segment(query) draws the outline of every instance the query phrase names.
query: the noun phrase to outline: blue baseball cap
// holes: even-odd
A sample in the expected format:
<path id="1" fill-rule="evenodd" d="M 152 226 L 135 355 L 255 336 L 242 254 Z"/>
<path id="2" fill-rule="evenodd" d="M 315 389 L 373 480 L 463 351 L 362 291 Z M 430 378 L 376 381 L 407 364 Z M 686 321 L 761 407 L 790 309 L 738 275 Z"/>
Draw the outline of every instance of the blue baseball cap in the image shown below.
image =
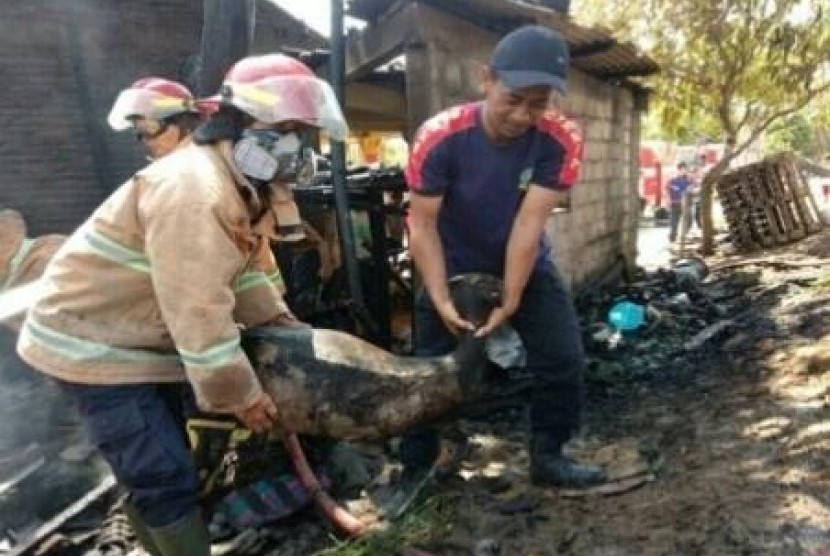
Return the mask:
<path id="1" fill-rule="evenodd" d="M 566 85 L 569 63 L 569 49 L 567 43 L 555 30 L 539 25 L 527 25 L 510 32 L 499 41 L 492 53 L 489 66 L 503 84 L 512 90 L 538 86 L 549 86 L 565 94 Z"/>

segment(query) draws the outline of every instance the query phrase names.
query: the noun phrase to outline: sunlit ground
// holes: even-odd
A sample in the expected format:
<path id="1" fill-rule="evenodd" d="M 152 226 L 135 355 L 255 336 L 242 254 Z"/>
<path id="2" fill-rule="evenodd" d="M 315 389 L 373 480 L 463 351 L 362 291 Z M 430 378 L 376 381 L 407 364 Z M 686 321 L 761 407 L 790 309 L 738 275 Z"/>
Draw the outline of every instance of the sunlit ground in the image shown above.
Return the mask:
<path id="1" fill-rule="evenodd" d="M 660 267 L 668 266 L 671 255 L 669 248 L 670 244 L 668 236 L 669 234 L 669 226 L 664 224 L 656 225 L 652 219 L 644 219 L 641 223 L 638 232 L 638 251 L 637 264 L 642 267 L 648 270 L 653 270 Z"/>

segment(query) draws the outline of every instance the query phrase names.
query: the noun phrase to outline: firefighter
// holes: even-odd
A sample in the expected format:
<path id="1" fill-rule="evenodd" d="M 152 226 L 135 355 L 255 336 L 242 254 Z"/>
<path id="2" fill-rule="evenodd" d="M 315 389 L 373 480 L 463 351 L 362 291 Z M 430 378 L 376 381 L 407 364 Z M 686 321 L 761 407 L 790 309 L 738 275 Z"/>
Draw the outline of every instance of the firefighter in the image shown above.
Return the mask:
<path id="1" fill-rule="evenodd" d="M 139 80 L 120 92 L 108 116 L 108 123 L 115 131 L 133 130 L 138 141 L 144 146 L 150 159 L 157 159 L 189 143 L 193 131 L 202 120 L 202 115 L 190 91 L 180 83 L 158 77 L 146 77 Z"/>
<path id="2" fill-rule="evenodd" d="M 288 185 L 313 172 L 309 133 L 320 127 L 336 140 L 346 139 L 347 126 L 331 88 L 297 60 L 278 54 L 244 58 L 230 69 L 222 86 L 219 111 L 194 131 L 194 141 L 153 162 L 116 190 L 71 237 L 44 272 L 43 292 L 26 317 L 17 350 L 32 367 L 54 378 L 76 403 L 88 432 L 128 496 L 127 510 L 142 544 L 152 554 L 164 556 L 208 556 L 209 537 L 197 503 L 197 475 L 182 428 L 183 417 L 177 390 L 189 384 L 204 411 L 234 415 L 251 430 L 258 434 L 273 428 L 278 410 L 259 382 L 240 344 L 239 326 L 299 325 L 269 278 L 276 270 L 269 241 L 302 232 Z"/>

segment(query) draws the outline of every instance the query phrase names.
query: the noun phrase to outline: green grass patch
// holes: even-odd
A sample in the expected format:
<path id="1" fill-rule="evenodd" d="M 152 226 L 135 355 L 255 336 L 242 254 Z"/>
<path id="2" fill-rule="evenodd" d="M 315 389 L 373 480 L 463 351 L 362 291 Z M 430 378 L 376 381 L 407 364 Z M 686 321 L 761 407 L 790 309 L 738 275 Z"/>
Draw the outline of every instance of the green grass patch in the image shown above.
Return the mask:
<path id="1" fill-rule="evenodd" d="M 449 533 L 451 526 L 451 512 L 440 496 L 435 496 L 412 508 L 403 516 L 383 529 L 354 540 L 341 543 L 335 546 L 316 553 L 312 556 L 394 556 L 405 548 L 422 547 L 443 538 Z"/>

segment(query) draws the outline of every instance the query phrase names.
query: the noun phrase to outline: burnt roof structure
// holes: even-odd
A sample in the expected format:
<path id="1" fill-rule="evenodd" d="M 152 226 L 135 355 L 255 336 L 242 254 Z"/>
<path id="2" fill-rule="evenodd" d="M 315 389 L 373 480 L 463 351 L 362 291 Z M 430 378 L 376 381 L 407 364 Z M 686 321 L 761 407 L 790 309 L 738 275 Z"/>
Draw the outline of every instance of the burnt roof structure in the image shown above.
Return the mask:
<path id="1" fill-rule="evenodd" d="M 659 72 L 659 65 L 643 54 L 632 44 L 617 41 L 610 30 L 599 27 L 587 27 L 579 25 L 566 15 L 552 8 L 533 3 L 515 0 L 350 0 L 348 13 L 354 17 L 367 21 L 371 27 L 383 25 L 385 18 L 404 4 L 420 4 L 430 6 L 461 18 L 498 35 L 502 35 L 521 25 L 534 23 L 548 26 L 562 34 L 570 45 L 574 67 L 592 76 L 602 79 L 648 76 Z"/>

